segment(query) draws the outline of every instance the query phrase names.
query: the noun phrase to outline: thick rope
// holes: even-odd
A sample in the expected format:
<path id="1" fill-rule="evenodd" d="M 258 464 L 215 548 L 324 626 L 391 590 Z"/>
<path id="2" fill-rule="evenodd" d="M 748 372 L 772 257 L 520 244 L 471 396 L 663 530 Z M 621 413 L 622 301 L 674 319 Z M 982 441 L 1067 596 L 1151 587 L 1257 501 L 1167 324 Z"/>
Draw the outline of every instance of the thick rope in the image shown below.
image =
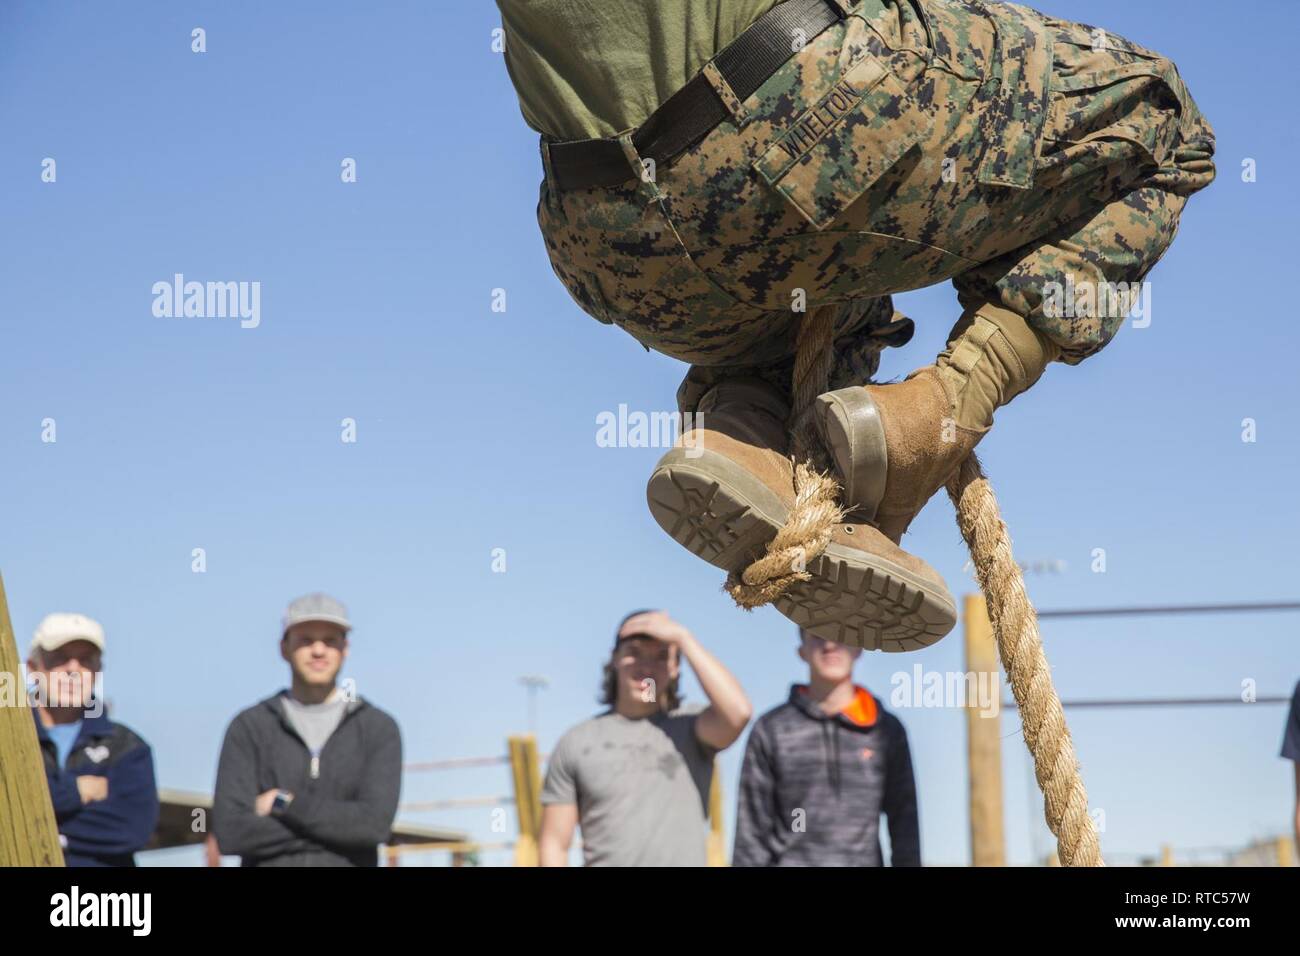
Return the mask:
<path id="1" fill-rule="evenodd" d="M 1022 719 L 1024 740 L 1034 760 L 1036 777 L 1044 798 L 1046 820 L 1058 843 L 1058 856 L 1063 866 L 1103 866 L 1095 824 L 1088 812 L 1086 793 L 1059 697 L 1055 690 L 1037 626 L 1036 613 L 1028 599 L 1021 570 L 1013 558 L 1008 530 L 1001 518 L 997 500 L 975 454 L 970 455 L 949 482 L 948 489 L 986 601 L 1002 661 Z M 739 606 L 749 609 L 774 601 L 792 582 L 810 580 L 806 565 L 823 552 L 844 513 L 838 504 L 838 485 L 826 470 L 807 410 L 829 384 L 836 306 L 823 306 L 804 318 L 797 333 L 793 388 L 793 435 L 795 504 L 786 523 L 761 556 L 739 574 L 730 574 L 725 587 Z"/>
<path id="2" fill-rule="evenodd" d="M 724 587 L 738 605 L 748 610 L 774 601 L 794 582 L 812 579 L 805 567 L 823 553 L 831 539 L 833 528 L 845 515 L 838 503 L 839 487 L 822 460 L 809 411 L 816 397 L 827 390 L 833 357 L 834 319 L 839 306 L 822 306 L 801 320 L 797 333 L 793 380 L 793 410 L 791 421 L 799 424 L 792 435 L 794 504 L 784 526 L 767 546 L 764 554 L 739 573 L 730 573 Z"/>
<path id="3" fill-rule="evenodd" d="M 1027 596 L 1021 569 L 1012 556 L 1010 537 L 995 496 L 975 454 L 968 456 L 946 487 L 957 511 L 957 523 L 968 547 L 986 601 L 1000 656 L 1020 712 L 1025 743 L 1034 761 L 1036 778 L 1044 797 L 1046 823 L 1057 839 L 1059 860 L 1063 866 L 1103 866 L 1095 824 L 1088 812 L 1087 796 L 1060 700 L 1054 687 L 1038 628 L 1036 614 Z"/>

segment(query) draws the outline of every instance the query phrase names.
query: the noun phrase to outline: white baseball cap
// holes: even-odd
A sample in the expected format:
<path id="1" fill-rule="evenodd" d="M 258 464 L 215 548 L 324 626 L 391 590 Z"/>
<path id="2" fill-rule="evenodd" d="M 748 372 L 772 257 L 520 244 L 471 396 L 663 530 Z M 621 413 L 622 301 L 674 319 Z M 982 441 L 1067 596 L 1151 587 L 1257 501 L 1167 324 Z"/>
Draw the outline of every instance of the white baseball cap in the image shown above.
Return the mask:
<path id="1" fill-rule="evenodd" d="M 104 630 L 99 623 L 84 615 L 73 613 L 51 613 L 42 620 L 35 633 L 31 647 L 33 653 L 39 650 L 48 652 L 53 651 L 72 641 L 85 640 L 97 647 L 101 653 L 105 650 Z"/>

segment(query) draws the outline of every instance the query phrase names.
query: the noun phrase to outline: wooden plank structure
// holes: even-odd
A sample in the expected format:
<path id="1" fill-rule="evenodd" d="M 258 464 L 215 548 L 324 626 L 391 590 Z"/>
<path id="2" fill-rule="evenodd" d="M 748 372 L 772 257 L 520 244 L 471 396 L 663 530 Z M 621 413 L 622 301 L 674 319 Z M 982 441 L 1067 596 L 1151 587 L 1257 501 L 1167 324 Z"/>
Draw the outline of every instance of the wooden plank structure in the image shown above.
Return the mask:
<path id="1" fill-rule="evenodd" d="M 537 867 L 540 863 L 539 840 L 541 820 L 541 773 L 536 737 L 531 734 L 513 735 L 508 738 L 508 746 L 518 823 L 519 833 L 515 846 L 515 866 Z"/>
<path id="2" fill-rule="evenodd" d="M 0 680 L 9 684 L 0 703 L 0 867 L 21 866 L 63 866 L 64 862 L 50 795 L 30 707 L 27 702 L 25 672 L 13 631 L 2 578 L 0 578 Z"/>
<path id="3" fill-rule="evenodd" d="M 709 821 L 709 832 L 707 840 L 707 865 L 711 867 L 723 867 L 728 866 L 724 837 L 723 820 L 723 798 L 720 762 L 715 758 L 710 789 L 708 813 Z"/>
<path id="4" fill-rule="evenodd" d="M 1003 813 L 1000 719 L 998 710 L 991 715 L 981 712 L 978 694 L 967 700 L 966 716 L 967 720 L 971 846 L 971 865 L 976 866 L 1005 866 L 1006 861 Z M 979 687 L 982 674 L 992 674 L 988 686 L 994 687 L 995 700 L 1001 701 L 999 658 L 984 595 L 965 595 L 963 607 L 966 673 L 975 676 L 975 687 Z"/>

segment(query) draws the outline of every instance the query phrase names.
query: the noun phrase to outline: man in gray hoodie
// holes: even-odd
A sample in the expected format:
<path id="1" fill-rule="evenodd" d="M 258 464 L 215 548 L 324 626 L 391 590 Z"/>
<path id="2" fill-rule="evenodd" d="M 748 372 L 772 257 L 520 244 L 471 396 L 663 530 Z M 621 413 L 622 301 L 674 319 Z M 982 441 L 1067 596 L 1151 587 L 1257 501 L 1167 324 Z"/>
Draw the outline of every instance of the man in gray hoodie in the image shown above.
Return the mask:
<path id="1" fill-rule="evenodd" d="M 291 603 L 282 622 L 281 655 L 291 668 L 291 687 L 239 713 L 228 728 L 220 756 L 213 808 L 213 828 L 221 853 L 240 855 L 244 866 L 377 866 L 377 845 L 388 841 L 399 798 L 402 754 L 399 728 L 388 714 L 337 687 L 337 677 L 347 653 L 350 624 L 345 606 L 324 594 L 312 594 Z"/>
<path id="2" fill-rule="evenodd" d="M 881 813 L 888 818 L 892 866 L 920 866 L 920 851 L 916 793 L 907 735 L 899 719 L 885 711 L 865 688 L 853 684 L 852 669 L 862 650 L 826 641 L 801 631 L 798 655 L 809 665 L 809 683 L 792 687 L 788 701 L 759 718 L 750 734 L 741 774 L 733 866 L 882 866 L 883 862 L 879 831 Z"/>

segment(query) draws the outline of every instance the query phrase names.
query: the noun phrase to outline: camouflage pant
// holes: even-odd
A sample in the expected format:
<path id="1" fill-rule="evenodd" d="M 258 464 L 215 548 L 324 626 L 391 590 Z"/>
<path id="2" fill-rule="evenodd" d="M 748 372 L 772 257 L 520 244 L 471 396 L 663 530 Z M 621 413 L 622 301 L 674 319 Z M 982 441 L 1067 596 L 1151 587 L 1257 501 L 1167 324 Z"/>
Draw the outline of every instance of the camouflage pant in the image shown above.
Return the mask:
<path id="1" fill-rule="evenodd" d="M 815 37 L 743 103 L 714 80 L 732 115 L 669 166 L 619 186 L 558 192 L 545 179 L 537 212 L 553 268 L 577 302 L 592 316 L 623 328 L 646 346 L 695 365 L 678 396 L 688 408 L 711 381 L 749 371 L 786 386 L 800 311 L 840 302 L 833 387 L 866 382 L 877 368 L 880 346 L 907 340 L 912 324 L 893 310 L 889 295 L 952 279 L 964 308 L 989 302 L 1012 309 L 1059 344 L 1070 365 L 1101 349 L 1126 318 L 1116 308 L 1063 310 L 1057 290 L 1142 281 L 1172 242 L 1186 198 L 1212 181 L 1214 136 L 1171 62 L 1114 34 L 1054 19 L 1018 5 L 962 0 L 862 0 L 848 18 Z M 631 170 L 642 166 L 628 135 L 623 138 Z"/>

